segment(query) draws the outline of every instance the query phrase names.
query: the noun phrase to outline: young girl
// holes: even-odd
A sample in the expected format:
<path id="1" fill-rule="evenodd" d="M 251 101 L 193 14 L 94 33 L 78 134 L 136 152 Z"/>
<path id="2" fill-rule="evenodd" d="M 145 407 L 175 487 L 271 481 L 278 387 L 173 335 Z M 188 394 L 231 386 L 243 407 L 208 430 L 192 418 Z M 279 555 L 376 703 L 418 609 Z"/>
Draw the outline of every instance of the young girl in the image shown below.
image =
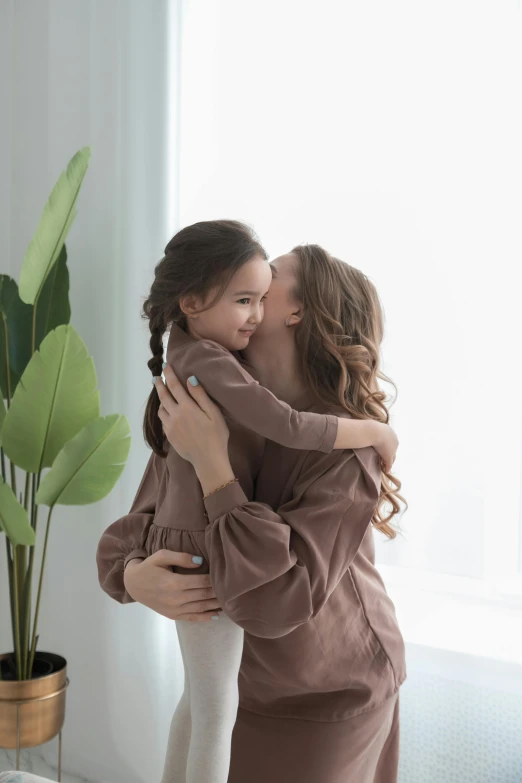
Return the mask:
<path id="1" fill-rule="evenodd" d="M 325 451 L 373 446 L 381 456 L 385 472 L 390 470 L 397 443 L 394 431 L 385 423 L 294 410 L 261 385 L 248 371 L 240 354 L 263 317 L 263 301 L 269 292 L 272 274 L 267 255 L 249 228 L 239 222 L 222 220 L 197 223 L 178 232 L 167 245 L 143 310 L 150 323 L 152 359 L 147 364 L 157 378 L 163 369 L 163 338 L 170 324 L 166 359 L 182 383 L 200 383 L 223 410 L 230 431 L 229 454 L 235 476 L 250 501 L 254 495 L 254 484 L 267 438 L 294 449 Z M 226 783 L 229 772 L 231 737 L 238 706 L 237 678 L 243 646 L 244 630 L 222 613 L 218 624 L 175 622 L 185 669 L 185 689 L 172 721 L 162 783 Z M 123 570 L 132 559 L 147 557 L 161 549 L 201 554 L 208 560 L 205 544 L 206 513 L 199 482 L 190 462 L 183 460 L 166 441 L 158 415 L 159 399 L 154 388 L 145 410 L 144 435 L 153 451 L 129 514 L 109 526 L 98 544 L 97 560 L 101 587 L 121 604 L 132 601 L 123 584 Z M 206 497 L 222 487 L 215 487 Z"/>

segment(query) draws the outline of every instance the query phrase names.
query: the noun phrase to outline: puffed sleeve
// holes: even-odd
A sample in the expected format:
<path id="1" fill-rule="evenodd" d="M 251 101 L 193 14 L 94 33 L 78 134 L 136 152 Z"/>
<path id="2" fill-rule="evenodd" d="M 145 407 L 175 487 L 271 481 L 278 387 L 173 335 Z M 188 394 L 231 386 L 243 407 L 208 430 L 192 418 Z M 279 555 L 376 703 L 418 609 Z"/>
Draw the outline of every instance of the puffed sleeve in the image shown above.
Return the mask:
<path id="1" fill-rule="evenodd" d="M 123 578 L 124 568 L 133 557 L 148 557 L 144 547 L 149 528 L 154 519 L 157 493 L 162 472 L 164 471 L 166 462 L 152 451 L 129 513 L 112 523 L 103 533 L 98 544 L 96 556 L 99 583 L 103 591 L 122 604 L 135 602 L 125 588 Z"/>
<path id="2" fill-rule="evenodd" d="M 295 410 L 279 399 L 250 375 L 239 363 L 231 353 L 215 342 L 208 340 L 199 340 L 189 347 L 185 346 L 182 351 L 175 351 L 168 356 L 168 360 L 181 381 L 185 383 L 189 375 L 195 375 L 208 393 L 230 417 L 251 431 L 287 447 L 305 450 L 317 450 L 327 453 L 332 452 L 338 429 L 338 418 L 334 415 Z"/>
<path id="3" fill-rule="evenodd" d="M 309 620 L 319 612 L 347 570 L 359 548 L 376 508 L 379 496 L 381 476 L 379 457 L 372 447 L 337 452 L 325 456 L 316 452 L 307 456 L 300 478 L 296 482 L 291 499 L 275 511 L 266 504 L 248 501 L 238 483 L 231 484 L 209 496 L 205 501 L 209 522 L 206 531 L 206 543 L 209 554 L 211 583 L 224 612 L 248 633 L 265 638 L 275 638 L 283 636 Z"/>

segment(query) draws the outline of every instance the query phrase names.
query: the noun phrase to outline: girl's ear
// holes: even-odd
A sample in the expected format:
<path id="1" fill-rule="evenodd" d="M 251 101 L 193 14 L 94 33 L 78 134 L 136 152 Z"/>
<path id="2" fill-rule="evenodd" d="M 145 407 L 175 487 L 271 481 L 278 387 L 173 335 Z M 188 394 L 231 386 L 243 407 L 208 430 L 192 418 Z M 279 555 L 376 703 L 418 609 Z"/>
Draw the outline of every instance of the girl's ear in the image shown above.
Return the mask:
<path id="1" fill-rule="evenodd" d="M 202 303 L 199 298 L 193 295 L 188 295 L 181 298 L 179 304 L 181 310 L 187 317 L 194 318 L 198 318 L 198 312 L 202 305 Z"/>

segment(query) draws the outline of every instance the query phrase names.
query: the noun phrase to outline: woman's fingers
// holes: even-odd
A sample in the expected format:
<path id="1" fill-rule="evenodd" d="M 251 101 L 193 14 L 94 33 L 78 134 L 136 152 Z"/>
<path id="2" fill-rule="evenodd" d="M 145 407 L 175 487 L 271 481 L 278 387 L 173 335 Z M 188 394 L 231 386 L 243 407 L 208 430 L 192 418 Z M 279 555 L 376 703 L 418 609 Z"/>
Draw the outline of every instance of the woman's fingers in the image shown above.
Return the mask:
<path id="1" fill-rule="evenodd" d="M 196 376 L 192 375 L 187 381 L 187 389 L 184 388 L 171 366 L 167 364 L 164 369 L 166 385 L 162 383 L 157 385 L 159 398 L 161 403 L 168 413 L 169 409 L 169 396 L 167 390 L 177 404 L 181 404 L 185 403 L 192 397 L 203 411 L 209 415 L 213 412 L 215 405 L 199 382 Z"/>
<path id="2" fill-rule="evenodd" d="M 208 611 L 212 611 L 221 610 L 221 605 L 217 599 L 209 599 L 201 601 L 188 602 L 178 607 L 178 611 L 183 614 L 190 613 L 202 613 Z"/>
<path id="3" fill-rule="evenodd" d="M 212 415 L 215 405 L 199 382 L 196 376 L 189 376 L 187 383 L 187 388 L 192 398 L 196 401 L 199 406 L 207 415 Z"/>
<path id="4" fill-rule="evenodd" d="M 189 396 L 175 373 L 171 366 L 167 364 L 164 369 L 164 373 L 166 384 L 160 384 L 159 387 L 162 392 L 158 391 L 159 396 L 162 403 L 167 410 L 169 410 L 167 402 L 168 402 L 169 395 L 178 403 L 188 400 Z M 161 392 L 163 393 L 163 397 L 161 396 Z M 167 392 L 170 392 L 170 395 Z"/>
<path id="5" fill-rule="evenodd" d="M 213 590 L 210 578 L 210 574 L 197 574 L 193 575 L 187 574 L 175 574 L 174 575 L 176 579 L 176 589 L 205 591 L 203 597 L 212 597 L 213 593 L 207 592 L 209 588 Z M 198 598 L 200 597 L 198 593 Z"/>
<path id="6" fill-rule="evenodd" d="M 161 420 L 162 414 L 164 415 L 173 411 L 173 406 L 177 405 L 176 401 L 163 382 L 162 377 L 157 377 L 154 383 L 159 397 L 160 403 L 158 414 Z"/>

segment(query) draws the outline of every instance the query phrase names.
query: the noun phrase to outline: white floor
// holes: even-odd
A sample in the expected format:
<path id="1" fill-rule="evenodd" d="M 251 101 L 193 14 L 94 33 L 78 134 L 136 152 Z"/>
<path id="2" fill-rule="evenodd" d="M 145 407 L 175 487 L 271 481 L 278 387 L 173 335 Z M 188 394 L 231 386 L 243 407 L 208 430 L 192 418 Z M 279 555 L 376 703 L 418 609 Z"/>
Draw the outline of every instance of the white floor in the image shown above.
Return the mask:
<path id="1" fill-rule="evenodd" d="M 56 766 L 53 768 L 47 764 L 42 755 L 34 747 L 20 751 L 20 763 L 19 767 L 20 771 L 30 772 L 33 774 L 48 778 L 53 781 L 58 781 L 57 771 L 58 755 L 56 755 Z M 16 769 L 16 749 L 11 750 L 4 749 L 0 749 L 0 772 L 11 771 Z M 89 781 L 87 778 L 69 775 L 62 770 L 61 783 L 97 783 L 94 781 Z"/>

